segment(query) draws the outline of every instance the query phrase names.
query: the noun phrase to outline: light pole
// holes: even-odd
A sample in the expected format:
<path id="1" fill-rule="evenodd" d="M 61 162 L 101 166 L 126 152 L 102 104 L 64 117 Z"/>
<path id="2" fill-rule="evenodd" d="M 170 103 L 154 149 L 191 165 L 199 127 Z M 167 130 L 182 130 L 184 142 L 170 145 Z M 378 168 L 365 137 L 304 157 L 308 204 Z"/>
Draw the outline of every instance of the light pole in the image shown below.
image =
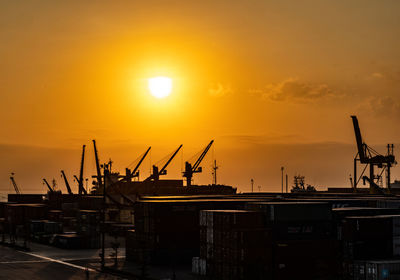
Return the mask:
<path id="1" fill-rule="evenodd" d="M 283 188 L 284 182 L 284 168 L 282 165 L 281 170 L 281 188 L 283 194 L 284 192 L 284 188 L 283 190 L 284 186 Z"/>

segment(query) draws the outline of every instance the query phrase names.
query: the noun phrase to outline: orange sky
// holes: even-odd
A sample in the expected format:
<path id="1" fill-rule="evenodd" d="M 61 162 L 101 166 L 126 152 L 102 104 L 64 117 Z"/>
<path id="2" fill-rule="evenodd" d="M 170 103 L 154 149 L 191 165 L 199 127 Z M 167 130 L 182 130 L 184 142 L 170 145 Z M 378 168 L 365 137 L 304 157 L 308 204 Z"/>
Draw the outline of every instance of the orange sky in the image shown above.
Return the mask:
<path id="1" fill-rule="evenodd" d="M 41 177 L 60 179 L 59 171 L 62 167 L 71 174 L 77 172 L 81 145 L 97 139 L 102 159 L 114 158 L 116 167 L 122 169 L 140 155 L 150 144 L 153 148 L 152 163 L 157 161 L 184 143 L 183 155 L 179 155 L 169 170 L 169 178 L 179 178 L 182 162 L 195 154 L 211 140 L 215 139 L 214 155 L 220 164 L 220 181 L 248 191 L 251 177 L 264 191 L 280 189 L 280 165 L 286 166 L 290 178 L 296 173 L 305 174 L 308 182 L 320 186 L 347 186 L 355 148 L 350 114 L 358 114 L 365 140 L 371 145 L 399 143 L 400 131 L 397 127 L 400 117 L 400 17 L 400 2 L 396 1 L 213 1 L 47 1 L 1 1 L 0 6 L 0 90 L 2 97 L 0 108 L 1 129 L 0 134 L 0 189 L 10 190 L 9 173 L 14 171 L 22 189 L 37 190 L 42 188 Z M 170 76 L 174 83 L 173 92 L 167 99 L 158 100 L 148 94 L 147 78 L 158 75 Z M 211 183 L 209 168 L 206 173 L 194 178 L 199 183 Z M 92 154 L 89 150 L 87 174 L 94 170 Z M 204 165 L 211 165 L 211 152 Z M 150 160 L 144 171 L 149 171 Z M 400 177 L 395 167 L 394 176 Z"/>

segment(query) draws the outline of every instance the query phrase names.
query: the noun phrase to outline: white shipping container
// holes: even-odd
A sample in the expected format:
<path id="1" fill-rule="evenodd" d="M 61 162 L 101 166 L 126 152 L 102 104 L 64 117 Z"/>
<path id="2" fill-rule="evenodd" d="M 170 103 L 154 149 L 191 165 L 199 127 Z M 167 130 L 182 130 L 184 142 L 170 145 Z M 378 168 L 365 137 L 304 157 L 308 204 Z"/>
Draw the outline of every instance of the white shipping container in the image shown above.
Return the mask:
<path id="1" fill-rule="evenodd" d="M 199 257 L 193 257 L 192 260 L 192 273 L 197 274 L 201 273 L 200 272 L 199 267 Z"/>
<path id="2" fill-rule="evenodd" d="M 213 212 L 209 211 L 207 211 L 207 227 L 212 229 L 213 227 Z"/>
<path id="3" fill-rule="evenodd" d="M 206 270 L 207 265 L 205 264 L 207 264 L 205 259 L 199 259 L 199 274 L 203 276 L 205 276 L 207 273 L 207 268 Z"/>
<path id="4" fill-rule="evenodd" d="M 211 228 L 207 227 L 207 235 L 206 239 L 207 243 L 213 244 L 213 228 Z"/>
<path id="5" fill-rule="evenodd" d="M 207 212 L 205 211 L 200 211 L 199 220 L 200 227 L 201 226 L 207 226 Z"/>

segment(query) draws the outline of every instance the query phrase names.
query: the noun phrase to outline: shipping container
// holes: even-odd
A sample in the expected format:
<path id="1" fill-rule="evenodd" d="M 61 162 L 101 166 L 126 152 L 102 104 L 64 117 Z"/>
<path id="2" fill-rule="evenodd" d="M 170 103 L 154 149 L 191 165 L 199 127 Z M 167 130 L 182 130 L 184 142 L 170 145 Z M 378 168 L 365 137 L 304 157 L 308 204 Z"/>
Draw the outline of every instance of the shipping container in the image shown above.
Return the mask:
<path id="1" fill-rule="evenodd" d="M 300 221 L 330 221 L 332 217 L 332 209 L 330 204 L 321 202 L 259 202 L 257 203 L 248 203 L 247 208 L 251 210 L 261 211 L 265 214 L 265 218 L 267 223 L 285 222 Z"/>
<path id="2" fill-rule="evenodd" d="M 365 216 L 347 217 L 343 220 L 342 227 L 341 226 L 342 231 L 341 236 L 343 240 L 364 240 L 383 239 L 387 238 L 390 239 L 394 236 L 400 236 L 400 215 L 380 215 L 376 216 Z"/>
<path id="3" fill-rule="evenodd" d="M 396 279 L 400 279 L 400 260 L 380 260 L 378 261 L 366 261 L 365 265 L 366 269 L 366 280 L 379 280 Z"/>

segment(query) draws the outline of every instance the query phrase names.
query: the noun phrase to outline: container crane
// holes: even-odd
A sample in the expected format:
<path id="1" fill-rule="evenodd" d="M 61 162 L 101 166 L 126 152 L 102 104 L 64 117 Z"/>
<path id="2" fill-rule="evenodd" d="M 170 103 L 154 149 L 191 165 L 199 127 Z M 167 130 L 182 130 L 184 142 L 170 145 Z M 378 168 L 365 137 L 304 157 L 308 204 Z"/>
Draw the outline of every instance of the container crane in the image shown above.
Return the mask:
<path id="1" fill-rule="evenodd" d="M 153 170 L 152 174 L 147 178 L 146 177 L 145 181 L 151 181 L 149 180 L 157 181 L 159 180 L 159 176 L 162 175 L 166 175 L 167 173 L 166 167 L 167 169 L 167 167 L 179 151 L 182 147 L 183 145 L 181 144 L 178 148 L 172 155 L 160 170 L 159 170 L 157 166 L 154 165 L 152 166 Z"/>
<path id="2" fill-rule="evenodd" d="M 72 195 L 70 194 L 73 194 L 68 181 L 64 171 L 62 170 L 61 169 L 61 173 L 65 183 L 68 193 L 68 194 Z"/>
<path id="3" fill-rule="evenodd" d="M 12 183 L 15 190 L 16 194 L 21 194 L 20 190 L 19 190 L 18 186 L 15 181 L 14 177 L 14 173 L 11 173 L 10 179 Z"/>
<path id="4" fill-rule="evenodd" d="M 186 186 L 191 186 L 193 174 L 202 172 L 202 167 L 199 166 L 202 161 L 206 155 L 212 145 L 214 141 L 213 139 L 206 147 L 203 151 L 199 157 L 193 165 L 193 166 L 188 162 L 189 161 L 185 162 L 185 170 L 183 173 L 183 177 L 185 177 L 187 182 Z"/>
<path id="5" fill-rule="evenodd" d="M 43 178 L 43 181 L 46 185 L 49 190 L 50 193 L 53 193 L 54 191 L 54 189 L 53 189 L 45 178 Z"/>
<path id="6" fill-rule="evenodd" d="M 390 191 L 390 168 L 397 163 L 394 156 L 393 152 L 394 144 L 388 144 L 387 149 L 387 155 L 380 154 L 372 148 L 365 143 L 363 141 L 357 117 L 355 116 L 351 116 L 354 128 L 357 147 L 358 151 L 354 159 L 354 172 L 353 187 L 355 191 L 357 186 L 360 179 L 363 178 L 363 181 L 369 182 L 370 188 L 370 192 L 382 192 L 379 186 L 375 183 L 375 179 L 381 178 L 382 173 L 386 168 L 387 175 L 386 182 L 388 191 Z M 357 175 L 357 162 L 358 160 L 361 164 L 365 164 L 365 167 L 358 179 Z M 379 168 L 383 168 L 382 172 L 375 176 L 375 166 Z M 363 176 L 366 169 L 369 164 L 369 176 Z"/>

